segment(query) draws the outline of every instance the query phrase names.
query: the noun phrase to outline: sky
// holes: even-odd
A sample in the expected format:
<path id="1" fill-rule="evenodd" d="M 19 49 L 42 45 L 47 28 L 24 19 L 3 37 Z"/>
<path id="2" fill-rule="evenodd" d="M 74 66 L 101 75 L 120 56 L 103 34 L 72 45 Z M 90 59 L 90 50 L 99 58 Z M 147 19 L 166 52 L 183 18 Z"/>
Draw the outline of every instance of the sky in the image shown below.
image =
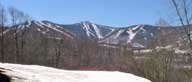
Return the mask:
<path id="1" fill-rule="evenodd" d="M 2 4 L 8 7 L 12 6 L 28 14 L 35 20 L 48 20 L 56 23 L 65 24 L 70 24 L 77 23 L 83 21 L 89 21 L 94 23 L 99 24 L 110 26 L 119 27 L 134 25 L 139 24 L 147 24 L 154 25 L 155 23 L 159 18 L 166 17 L 169 10 L 169 4 L 170 6 L 169 0 L 0 0 Z"/>

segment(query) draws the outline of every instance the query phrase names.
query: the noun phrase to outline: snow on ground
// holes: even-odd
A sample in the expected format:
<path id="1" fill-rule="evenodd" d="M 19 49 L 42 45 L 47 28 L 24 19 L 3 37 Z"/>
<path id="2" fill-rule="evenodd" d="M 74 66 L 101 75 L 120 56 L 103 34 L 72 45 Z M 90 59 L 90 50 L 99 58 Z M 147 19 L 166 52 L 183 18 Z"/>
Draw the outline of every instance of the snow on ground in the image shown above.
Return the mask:
<path id="1" fill-rule="evenodd" d="M 158 46 L 157 45 L 156 50 L 159 51 L 163 49 L 170 51 L 174 51 L 174 53 L 179 54 L 185 54 L 190 52 L 187 50 L 182 50 L 178 48 L 174 48 L 173 46 L 169 45 L 164 47 L 160 46 Z"/>
<path id="2" fill-rule="evenodd" d="M 177 48 L 175 48 L 175 53 L 178 54 L 184 54 L 190 52 L 187 50 L 181 50 Z"/>
<path id="3" fill-rule="evenodd" d="M 153 51 L 150 49 L 146 49 L 144 50 L 135 50 L 132 52 L 137 53 L 149 53 Z"/>
<path id="4" fill-rule="evenodd" d="M 105 44 L 101 44 L 98 46 L 102 46 L 110 48 L 118 48 L 116 46 Z"/>
<path id="5" fill-rule="evenodd" d="M 163 49 L 170 50 L 174 47 L 172 45 L 168 45 L 164 47 L 160 46 L 158 46 L 157 45 L 156 50 L 162 50 Z"/>
<path id="6" fill-rule="evenodd" d="M 12 78 L 12 82 L 152 82 L 144 78 L 136 76 L 132 74 L 119 72 L 115 71 L 79 71 L 75 71 L 63 70 L 47 67 L 40 66 L 34 65 L 27 65 L 9 64 L 4 64 L 0 63 L 0 70 L 6 72 L 2 72 Z"/>

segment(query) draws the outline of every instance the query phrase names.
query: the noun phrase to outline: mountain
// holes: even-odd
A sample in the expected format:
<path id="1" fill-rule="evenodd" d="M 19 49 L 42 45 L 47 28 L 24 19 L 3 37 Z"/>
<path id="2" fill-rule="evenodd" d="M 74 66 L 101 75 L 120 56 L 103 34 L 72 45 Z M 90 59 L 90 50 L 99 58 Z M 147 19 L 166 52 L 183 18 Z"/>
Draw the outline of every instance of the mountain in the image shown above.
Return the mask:
<path id="1" fill-rule="evenodd" d="M 173 39 L 174 42 L 181 42 L 181 38 L 180 35 L 184 36 L 183 35 L 182 31 L 180 31 L 179 27 L 160 27 L 148 25 L 137 25 L 125 27 L 113 27 L 96 24 L 86 21 L 78 23 L 65 25 L 61 24 L 54 23 L 49 21 L 38 21 L 32 20 L 34 21 L 29 21 L 23 24 L 16 25 L 15 28 L 11 28 L 5 31 L 5 33 L 12 31 L 17 27 L 18 28 L 18 32 L 22 32 L 28 30 L 28 32 L 34 33 L 34 34 L 38 33 L 42 35 L 46 36 L 50 38 L 55 38 L 60 39 L 63 37 L 67 37 L 71 39 L 82 40 L 90 40 L 98 42 L 99 44 L 112 45 L 114 46 L 119 45 L 127 45 L 133 48 L 146 48 L 152 45 L 152 42 L 153 44 L 158 37 L 158 40 L 161 36 L 161 39 L 166 37 L 167 38 L 169 37 L 165 35 L 170 35 L 169 38 Z M 181 34 L 180 34 L 175 30 L 179 30 Z M 169 42 L 172 44 L 172 43 L 170 40 Z"/>

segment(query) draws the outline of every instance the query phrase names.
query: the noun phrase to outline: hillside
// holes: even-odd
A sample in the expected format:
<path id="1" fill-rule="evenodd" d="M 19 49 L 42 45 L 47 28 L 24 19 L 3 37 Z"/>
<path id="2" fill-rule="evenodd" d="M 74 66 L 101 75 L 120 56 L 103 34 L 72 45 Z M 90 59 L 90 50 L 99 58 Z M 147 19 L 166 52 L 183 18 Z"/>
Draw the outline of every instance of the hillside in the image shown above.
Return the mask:
<path id="1" fill-rule="evenodd" d="M 21 24 L 17 25 L 12 28 L 5 30 L 5 34 L 9 34 L 14 33 L 14 29 L 16 29 L 17 27 L 18 34 L 22 34 L 23 32 L 27 31 L 26 35 L 30 33 L 34 35 L 39 34 L 44 36 L 48 38 L 57 39 L 69 38 L 75 40 L 87 40 L 94 41 L 100 44 L 103 44 L 112 46 L 123 45 L 127 45 L 132 48 L 149 48 L 157 46 L 166 46 L 171 45 L 175 47 L 180 47 L 185 45 L 184 40 L 185 40 L 185 36 L 184 31 L 182 27 L 162 27 L 147 25 L 137 25 L 125 27 L 113 27 L 96 24 L 87 21 L 78 23 L 65 25 L 61 24 L 54 23 L 49 21 L 38 21 L 32 20 L 34 21 L 29 21 L 23 24 Z M 162 41 L 161 43 L 159 42 Z"/>

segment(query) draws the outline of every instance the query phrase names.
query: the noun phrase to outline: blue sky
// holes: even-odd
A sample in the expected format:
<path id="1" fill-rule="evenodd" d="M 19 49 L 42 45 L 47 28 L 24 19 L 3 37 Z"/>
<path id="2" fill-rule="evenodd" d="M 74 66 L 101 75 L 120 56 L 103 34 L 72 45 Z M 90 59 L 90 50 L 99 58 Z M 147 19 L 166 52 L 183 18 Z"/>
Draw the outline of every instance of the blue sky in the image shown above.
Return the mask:
<path id="1" fill-rule="evenodd" d="M 49 20 L 58 23 L 67 24 L 76 23 L 82 21 L 91 21 L 91 22 L 110 26 L 114 26 L 119 27 L 132 25 L 139 24 L 149 24 L 154 25 L 158 18 L 162 17 L 166 17 L 169 7 L 170 3 L 168 3 L 168 0 L 1 0 L 2 3 L 6 6 L 13 6 L 20 10 L 25 12 L 29 14 L 33 19 L 40 20 Z"/>

